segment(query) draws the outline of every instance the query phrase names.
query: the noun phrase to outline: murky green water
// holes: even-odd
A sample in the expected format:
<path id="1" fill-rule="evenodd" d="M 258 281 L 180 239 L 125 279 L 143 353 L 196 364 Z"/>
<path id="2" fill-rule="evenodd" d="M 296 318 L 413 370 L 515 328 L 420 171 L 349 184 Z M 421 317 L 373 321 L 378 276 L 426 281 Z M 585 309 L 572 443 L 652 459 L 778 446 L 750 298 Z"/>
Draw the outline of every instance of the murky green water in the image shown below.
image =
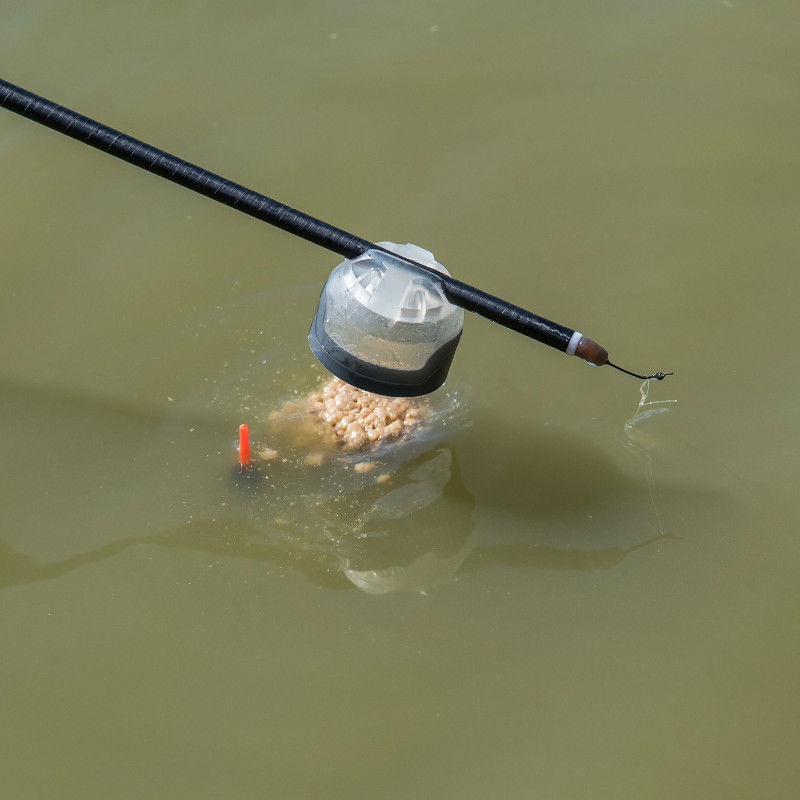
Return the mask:
<path id="1" fill-rule="evenodd" d="M 596 370 L 471 316 L 446 387 L 455 408 L 428 443 L 398 460 L 394 481 L 380 488 L 349 475 L 276 463 L 272 483 L 254 492 L 229 483 L 235 427 L 245 420 L 257 431 L 269 410 L 322 377 L 304 341 L 318 291 L 336 257 L 17 117 L 0 111 L 0 434 L 2 461 L 0 551 L 0 758 L 4 795 L 17 798 L 263 797 L 276 798 L 791 798 L 798 792 L 798 657 L 797 364 L 800 213 L 800 7 L 795 1 L 641 2 L 113 3 L 0 0 L 0 75 L 368 238 L 415 242 L 432 249 L 454 274 L 594 336 L 631 369 L 676 369 L 648 398 L 679 403 L 649 407 L 625 436 L 639 400 L 638 382 L 607 369 Z"/>

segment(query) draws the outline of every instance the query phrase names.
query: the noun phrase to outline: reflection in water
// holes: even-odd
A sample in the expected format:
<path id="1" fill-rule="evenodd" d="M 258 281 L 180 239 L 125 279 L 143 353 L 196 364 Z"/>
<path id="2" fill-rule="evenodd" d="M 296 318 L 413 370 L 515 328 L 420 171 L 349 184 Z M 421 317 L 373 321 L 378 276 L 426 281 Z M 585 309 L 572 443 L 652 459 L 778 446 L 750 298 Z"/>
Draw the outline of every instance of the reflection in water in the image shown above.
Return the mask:
<path id="1" fill-rule="evenodd" d="M 238 496 L 246 518 L 234 511 L 228 519 L 203 519 L 147 536 L 125 538 L 94 550 L 43 565 L 0 542 L 0 588 L 56 578 L 79 567 L 107 559 L 134 545 L 148 544 L 203 552 L 219 557 L 246 558 L 297 570 L 318 586 L 339 590 L 352 585 L 370 594 L 424 590 L 447 582 L 460 570 L 472 573 L 494 566 L 566 570 L 607 569 L 617 564 L 629 553 L 655 540 L 651 538 L 627 548 L 615 547 L 593 550 L 561 548 L 525 543 L 475 546 L 475 500 L 463 483 L 458 465 L 451 448 L 444 444 L 401 465 L 393 480 L 393 488 L 363 485 L 332 497 L 307 498 L 290 520 L 272 515 L 279 505 L 269 503 L 269 492 L 242 493 L 240 487 L 231 486 L 231 508 Z"/>
<path id="2" fill-rule="evenodd" d="M 672 419 L 669 415 L 679 401 L 675 399 L 648 400 L 651 382 L 646 380 L 640 385 L 640 399 L 634 416 L 625 423 L 624 430 L 629 447 L 644 461 L 648 490 L 655 520 L 660 534 L 665 535 L 664 528 L 656 496 L 655 479 L 652 454 L 658 447 L 662 447 L 669 439 L 669 423 Z"/>
<path id="3" fill-rule="evenodd" d="M 669 416 L 678 402 L 677 399 L 648 400 L 651 383 L 648 379 L 640 385 L 640 399 L 634 414 L 624 425 L 624 432 L 629 442 L 635 446 L 650 451 L 665 442 L 661 441 L 669 437 L 670 433 L 667 428 L 674 415 Z"/>
<path id="4" fill-rule="evenodd" d="M 101 561 L 116 554 L 141 540 L 137 539 L 123 539 L 90 552 L 82 553 L 58 561 L 42 564 L 16 551 L 6 543 L 0 540 L 0 589 L 40 581 L 44 581 L 59 577 L 81 566 Z"/>
<path id="5" fill-rule="evenodd" d="M 535 567 L 540 569 L 571 570 L 581 571 L 607 569 L 616 566 L 630 553 L 666 538 L 678 538 L 674 536 L 657 535 L 627 548 L 613 547 L 595 550 L 581 549 L 562 549 L 526 543 L 496 545 L 477 548 L 472 552 L 462 568 L 463 572 L 476 572 L 491 566 Z"/>
<path id="6" fill-rule="evenodd" d="M 160 533 L 128 537 L 44 564 L 0 541 L 0 588 L 59 577 L 81 566 L 111 557 L 133 545 L 144 544 L 250 559 L 297 570 L 317 585 L 335 589 L 353 586 L 372 594 L 423 590 L 448 582 L 458 571 L 473 573 L 493 566 L 564 570 L 608 569 L 619 563 L 627 554 L 655 540 L 647 538 L 624 547 L 575 548 L 576 515 L 582 518 L 608 497 L 624 504 L 636 503 L 642 489 L 619 472 L 602 452 L 577 436 L 516 423 L 504 415 L 478 419 L 471 435 L 459 437 L 460 465 L 451 439 L 465 427 L 461 402 L 447 395 L 440 396 L 435 425 L 423 434 L 373 455 L 374 469 L 363 475 L 353 468 L 362 455 L 332 456 L 322 467 L 308 467 L 299 450 L 251 472 L 239 481 L 220 480 L 219 466 L 228 454 L 209 459 L 209 449 L 227 437 L 242 408 L 216 410 L 205 418 L 182 409 L 157 429 L 159 414 L 58 390 L 16 392 L 16 386 L 4 385 L 5 396 L 20 419 L 53 419 L 58 430 L 85 421 L 100 441 L 126 420 L 153 434 L 138 457 L 122 442 L 114 489 L 109 485 L 97 499 L 97 509 L 113 509 L 134 533 L 144 524 Z M 502 544 L 492 540 L 499 519 L 512 521 L 520 541 Z M 159 471 L 139 479 L 138 459 L 147 464 L 160 457 Z M 60 466 L 69 453 L 55 457 L 45 480 L 61 480 Z M 173 464 L 163 457 L 166 442 L 182 441 Z M 202 438 L 184 433 L 200 425 L 206 435 Z M 672 487 L 687 502 L 689 487 Z M 390 482 L 377 484 L 374 477 L 391 473 Z M 619 533 L 630 543 L 631 527 Z M 190 509 L 193 518 L 188 524 L 183 509 Z M 512 443 L 517 457 L 508 460 Z"/>

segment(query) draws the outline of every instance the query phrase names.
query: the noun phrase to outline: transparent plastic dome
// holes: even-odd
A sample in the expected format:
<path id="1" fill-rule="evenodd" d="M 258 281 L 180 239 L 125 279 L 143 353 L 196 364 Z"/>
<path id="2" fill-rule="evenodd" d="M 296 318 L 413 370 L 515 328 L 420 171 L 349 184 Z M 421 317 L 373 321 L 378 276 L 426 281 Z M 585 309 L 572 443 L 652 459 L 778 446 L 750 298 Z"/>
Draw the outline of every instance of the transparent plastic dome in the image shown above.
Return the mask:
<path id="1" fill-rule="evenodd" d="M 378 250 L 370 250 L 359 257 L 342 262 L 332 272 L 323 288 L 309 335 L 311 349 L 323 365 L 336 376 L 357 387 L 374 393 L 392 396 L 417 396 L 430 393 L 441 386 L 445 379 L 463 328 L 463 310 L 447 301 L 440 283 L 436 279 L 388 253 Z M 391 242 L 379 242 L 380 246 L 449 275 L 430 252 L 412 244 L 399 245 Z"/>

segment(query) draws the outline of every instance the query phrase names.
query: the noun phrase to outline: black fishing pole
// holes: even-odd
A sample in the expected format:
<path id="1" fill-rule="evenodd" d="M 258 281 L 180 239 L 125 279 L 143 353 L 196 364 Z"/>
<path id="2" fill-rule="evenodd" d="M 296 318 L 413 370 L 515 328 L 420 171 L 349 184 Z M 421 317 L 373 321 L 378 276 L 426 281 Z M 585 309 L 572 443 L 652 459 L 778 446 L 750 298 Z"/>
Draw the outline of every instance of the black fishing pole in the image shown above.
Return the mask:
<path id="1" fill-rule="evenodd" d="M 436 278 L 450 302 L 545 344 L 598 366 L 607 364 L 634 377 L 660 380 L 672 373 L 657 372 L 651 375 L 640 375 L 621 368 L 609 361 L 607 350 L 571 328 L 553 322 L 409 258 L 397 254 L 263 195 L 8 82 L 0 78 L 0 106 L 137 166 L 348 258 L 355 258 L 373 249 L 385 252 Z"/>

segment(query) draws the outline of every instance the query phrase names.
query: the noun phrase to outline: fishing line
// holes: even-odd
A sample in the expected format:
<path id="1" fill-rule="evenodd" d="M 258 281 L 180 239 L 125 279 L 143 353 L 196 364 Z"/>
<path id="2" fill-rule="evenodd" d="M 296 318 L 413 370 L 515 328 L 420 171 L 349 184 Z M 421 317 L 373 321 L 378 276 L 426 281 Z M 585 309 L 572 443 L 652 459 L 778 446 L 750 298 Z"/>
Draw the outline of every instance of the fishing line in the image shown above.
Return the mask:
<path id="1" fill-rule="evenodd" d="M 672 372 L 657 372 L 650 375 L 640 375 L 638 374 L 623 368 L 609 361 L 605 362 L 610 366 L 622 372 L 645 381 L 652 380 L 650 379 L 661 381 L 666 377 L 675 374 Z"/>
<path id="2" fill-rule="evenodd" d="M 634 442 L 630 437 L 631 430 L 635 427 L 637 420 L 652 412 L 646 412 L 642 413 L 642 409 L 651 406 L 655 406 L 678 403 L 678 399 L 669 399 L 648 401 L 650 385 L 649 379 L 645 379 L 640 388 L 640 399 L 634 416 L 625 423 L 625 431 L 630 444 L 636 447 L 646 461 L 648 490 L 658 530 L 660 536 L 666 536 L 656 499 L 653 460 L 651 454 L 644 448 Z"/>

